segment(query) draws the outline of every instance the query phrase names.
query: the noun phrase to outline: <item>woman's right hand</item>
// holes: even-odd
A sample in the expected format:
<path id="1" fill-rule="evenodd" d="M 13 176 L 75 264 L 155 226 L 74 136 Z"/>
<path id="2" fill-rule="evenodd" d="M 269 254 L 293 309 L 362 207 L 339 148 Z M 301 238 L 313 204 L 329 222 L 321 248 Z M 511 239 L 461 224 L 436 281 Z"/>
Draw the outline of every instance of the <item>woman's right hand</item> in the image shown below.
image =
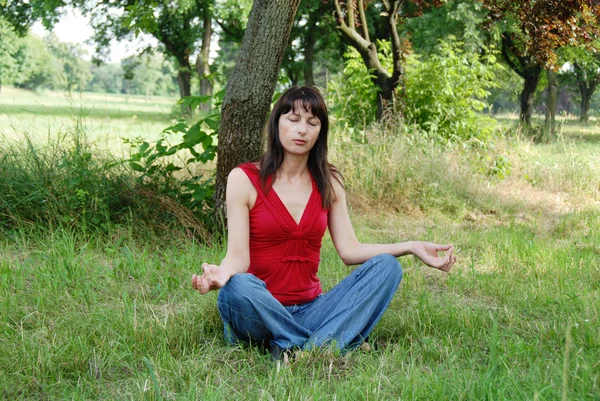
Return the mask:
<path id="1" fill-rule="evenodd" d="M 205 294 L 212 290 L 215 290 L 223 287 L 231 277 L 231 274 L 219 266 L 206 263 L 203 263 L 202 267 L 204 273 L 201 275 L 192 274 L 192 287 L 201 294 Z"/>

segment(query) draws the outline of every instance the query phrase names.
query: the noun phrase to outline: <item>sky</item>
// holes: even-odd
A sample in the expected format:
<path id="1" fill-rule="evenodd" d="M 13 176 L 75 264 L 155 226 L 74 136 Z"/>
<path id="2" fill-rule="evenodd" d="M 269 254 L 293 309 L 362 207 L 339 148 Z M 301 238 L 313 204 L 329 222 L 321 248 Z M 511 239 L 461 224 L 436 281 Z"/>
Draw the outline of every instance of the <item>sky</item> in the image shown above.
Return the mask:
<path id="1" fill-rule="evenodd" d="M 82 16 L 78 10 L 72 9 L 67 12 L 55 26 L 52 31 L 58 38 L 61 42 L 81 43 L 83 48 L 88 51 L 86 59 L 90 60 L 94 52 L 94 45 L 84 43 L 93 36 L 93 31 L 89 23 L 89 17 Z M 110 52 L 108 62 L 113 63 L 119 63 L 121 59 L 128 57 L 137 53 L 137 51 L 145 47 L 149 44 L 155 46 L 158 42 L 148 35 L 141 35 L 134 41 L 125 41 L 113 42 L 110 47 Z M 37 22 L 32 28 L 32 32 L 37 35 L 44 36 L 48 31 L 44 29 L 41 23 Z"/>

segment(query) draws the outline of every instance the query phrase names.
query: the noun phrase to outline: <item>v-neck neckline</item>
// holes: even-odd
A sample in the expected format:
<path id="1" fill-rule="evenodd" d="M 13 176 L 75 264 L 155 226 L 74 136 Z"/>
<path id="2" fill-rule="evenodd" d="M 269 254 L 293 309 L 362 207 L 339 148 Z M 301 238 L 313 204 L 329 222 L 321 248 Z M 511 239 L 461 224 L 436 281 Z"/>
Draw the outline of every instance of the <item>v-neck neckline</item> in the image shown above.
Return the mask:
<path id="1" fill-rule="evenodd" d="M 276 190 L 271 186 L 270 191 L 274 192 L 274 198 L 276 198 L 280 205 L 286 212 L 287 215 L 296 228 L 300 227 L 305 219 L 305 216 L 316 191 L 316 186 L 311 174 L 311 192 L 307 202 L 304 208 L 299 221 L 297 223 L 296 221 L 285 204 L 279 196 Z"/>

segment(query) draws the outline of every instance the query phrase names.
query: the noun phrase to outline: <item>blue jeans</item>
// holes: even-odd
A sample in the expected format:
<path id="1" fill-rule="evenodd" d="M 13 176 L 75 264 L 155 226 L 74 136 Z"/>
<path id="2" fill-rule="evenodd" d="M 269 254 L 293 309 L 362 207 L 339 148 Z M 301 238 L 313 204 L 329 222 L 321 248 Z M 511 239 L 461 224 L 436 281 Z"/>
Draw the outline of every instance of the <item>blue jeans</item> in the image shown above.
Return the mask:
<path id="1" fill-rule="evenodd" d="M 282 349 L 300 348 L 305 349 L 324 346 L 333 346 L 342 350 L 352 349 L 360 345 L 373 329 L 387 308 L 402 279 L 402 269 L 395 256 L 383 254 L 370 259 L 350 274 L 329 292 L 322 294 L 312 301 L 304 304 L 284 306 L 267 290 L 264 282 L 253 275 L 246 273 L 234 275 L 220 291 L 218 298 L 218 309 L 224 324 L 225 338 L 231 345 L 241 341 L 276 346 Z"/>

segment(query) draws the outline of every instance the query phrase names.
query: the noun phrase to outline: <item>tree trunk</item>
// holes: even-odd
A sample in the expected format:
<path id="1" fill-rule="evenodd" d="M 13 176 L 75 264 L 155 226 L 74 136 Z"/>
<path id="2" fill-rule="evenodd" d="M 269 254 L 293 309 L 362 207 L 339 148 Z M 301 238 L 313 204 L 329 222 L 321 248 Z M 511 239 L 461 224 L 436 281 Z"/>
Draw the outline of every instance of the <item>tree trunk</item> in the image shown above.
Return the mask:
<path id="1" fill-rule="evenodd" d="M 581 108 L 580 121 L 585 124 L 588 124 L 589 120 L 589 112 L 591 100 L 593 92 L 588 90 L 583 91 L 581 87 L 580 89 L 581 95 Z"/>
<path id="2" fill-rule="evenodd" d="M 557 102 L 558 92 L 558 83 L 556 73 L 553 69 L 548 69 L 546 70 L 548 82 L 547 90 L 546 111 L 546 128 L 549 135 L 550 140 L 554 139 L 555 133 L 555 119 Z"/>
<path id="3" fill-rule="evenodd" d="M 201 50 L 196 59 L 196 64 L 195 64 L 200 84 L 200 96 L 208 96 L 212 95 L 212 83 L 204 76 L 210 74 L 209 56 L 212 32 L 212 20 L 210 12 L 208 8 L 205 8 L 204 13 L 203 22 L 204 30 Z M 206 112 L 210 109 L 210 102 L 200 103 L 199 109 Z"/>
<path id="4" fill-rule="evenodd" d="M 521 93 L 521 111 L 520 118 L 521 122 L 527 127 L 529 127 L 531 123 L 531 118 L 533 111 L 533 104 L 535 92 L 540 76 L 541 68 L 533 71 L 529 74 L 524 77 L 524 84 L 523 89 Z"/>
<path id="5" fill-rule="evenodd" d="M 600 82 L 600 74 L 596 73 L 593 73 L 594 77 L 589 80 L 588 72 L 578 63 L 574 63 L 574 67 L 577 81 L 581 96 L 581 102 L 580 121 L 587 124 L 589 120 L 589 112 L 591 100 L 597 86 Z"/>
<path id="6" fill-rule="evenodd" d="M 383 121 L 389 116 L 393 116 L 394 110 L 394 88 L 387 87 L 378 93 L 377 100 L 377 121 Z"/>
<path id="7" fill-rule="evenodd" d="M 191 68 L 188 57 L 182 57 L 178 58 L 179 68 L 177 78 L 180 91 L 180 97 L 183 98 L 191 95 Z M 183 116 L 191 116 L 192 110 L 188 107 L 182 107 L 181 111 Z"/>
<path id="8" fill-rule="evenodd" d="M 262 139 L 265 125 L 284 52 L 288 42 L 292 25 L 300 0 L 255 0 L 250 13 L 246 30 L 235 68 L 227 82 L 226 93 L 222 107 L 222 118 L 218 136 L 218 148 L 217 173 L 215 187 L 215 210 L 218 217 L 226 218 L 225 194 L 228 174 L 235 167 L 243 162 L 258 159 L 262 152 Z"/>
<path id="9" fill-rule="evenodd" d="M 180 97 L 182 98 L 191 95 L 191 66 L 187 57 L 185 58 L 178 59 L 179 67 L 178 75 L 177 77 L 180 90 Z"/>

